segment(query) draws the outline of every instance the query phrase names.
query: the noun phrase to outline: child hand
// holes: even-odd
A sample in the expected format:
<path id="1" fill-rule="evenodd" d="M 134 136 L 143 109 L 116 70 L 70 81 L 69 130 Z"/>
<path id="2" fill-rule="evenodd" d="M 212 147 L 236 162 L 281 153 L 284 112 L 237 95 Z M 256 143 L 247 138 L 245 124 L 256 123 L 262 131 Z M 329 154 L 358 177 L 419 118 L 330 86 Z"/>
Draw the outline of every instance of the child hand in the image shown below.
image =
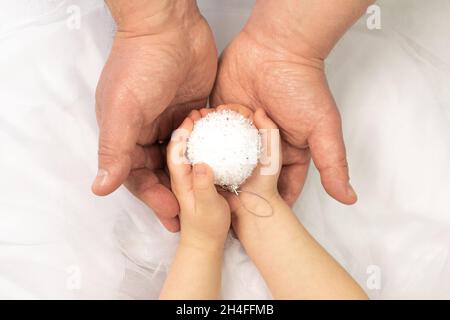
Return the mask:
<path id="1" fill-rule="evenodd" d="M 268 117 L 263 109 L 259 109 L 254 112 L 250 109 L 241 105 L 235 104 L 228 104 L 213 108 L 203 109 L 191 112 L 190 117 L 193 121 L 197 120 L 211 112 L 222 110 L 232 110 L 251 120 L 260 132 L 261 136 L 262 148 L 261 158 L 251 176 L 240 186 L 238 195 L 228 191 L 221 191 L 221 193 L 227 200 L 233 213 L 233 227 L 239 237 L 238 221 L 240 226 L 242 226 L 244 221 L 249 221 L 255 218 L 260 219 L 257 215 L 266 216 L 272 214 L 274 205 L 284 203 L 279 194 L 277 187 L 278 180 L 282 163 L 279 130 L 273 121 Z"/>
<path id="2" fill-rule="evenodd" d="M 213 249 L 222 248 L 226 239 L 230 226 L 230 209 L 228 203 L 217 191 L 215 187 L 213 173 L 210 167 L 205 164 L 198 164 L 191 166 L 185 157 L 185 153 L 187 140 L 193 128 L 195 118 L 199 118 L 199 112 L 195 110 L 191 114 L 172 135 L 167 151 L 167 161 L 170 173 L 172 190 L 177 198 L 180 206 L 181 239 L 180 245 L 193 246 L 202 249 Z"/>
<path id="3" fill-rule="evenodd" d="M 301 224 L 286 202 L 280 196 L 277 187 L 282 161 L 279 132 L 274 122 L 268 118 L 263 110 L 259 109 L 254 113 L 248 108 L 238 105 L 224 105 L 213 109 L 202 109 L 191 114 L 194 119 L 216 110 L 229 109 L 239 112 L 246 117 L 251 119 L 262 135 L 262 156 L 251 177 L 246 180 L 240 187 L 237 195 L 231 192 L 223 192 L 230 204 L 233 214 L 233 228 L 247 253 L 261 273 L 275 299 L 363 299 L 367 297 L 361 288 L 345 271 L 313 238 Z"/>
<path id="4" fill-rule="evenodd" d="M 252 213 L 264 216 L 270 214 L 271 210 L 271 206 L 273 202 L 283 201 L 278 191 L 277 184 L 280 173 L 282 162 L 280 139 L 279 131 L 276 125 L 267 115 L 263 109 L 258 109 L 254 112 L 244 106 L 238 105 L 224 105 L 216 108 L 217 110 L 224 109 L 230 109 L 240 113 L 246 117 L 252 120 L 254 124 L 261 134 L 262 150 L 261 158 L 252 174 L 239 188 L 240 191 L 238 196 L 228 192 L 224 193 L 233 211 L 238 217 L 241 213 L 247 215 Z"/>

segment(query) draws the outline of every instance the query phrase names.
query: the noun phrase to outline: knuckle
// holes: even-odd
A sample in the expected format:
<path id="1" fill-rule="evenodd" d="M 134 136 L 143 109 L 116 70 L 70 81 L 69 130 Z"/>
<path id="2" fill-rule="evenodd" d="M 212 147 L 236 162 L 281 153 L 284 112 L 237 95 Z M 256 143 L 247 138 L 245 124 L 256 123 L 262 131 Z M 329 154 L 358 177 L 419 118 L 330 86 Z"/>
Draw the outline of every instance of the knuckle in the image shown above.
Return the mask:
<path id="1" fill-rule="evenodd" d="M 347 160 L 344 156 L 343 158 L 339 158 L 333 161 L 333 163 L 332 163 L 318 167 L 318 171 L 319 170 L 321 175 L 332 176 L 341 176 L 343 175 L 348 176 L 348 164 Z"/>
<path id="2" fill-rule="evenodd" d="M 103 159 L 109 159 L 113 160 L 118 158 L 117 151 L 110 145 L 106 143 L 100 143 L 98 150 L 98 156 Z"/>
<path id="3" fill-rule="evenodd" d="M 131 157 L 130 153 L 126 152 L 120 152 L 122 151 L 116 149 L 113 145 L 105 143 L 100 143 L 97 153 L 100 162 L 105 165 L 112 164 L 120 162 L 124 162 L 131 163 Z"/>

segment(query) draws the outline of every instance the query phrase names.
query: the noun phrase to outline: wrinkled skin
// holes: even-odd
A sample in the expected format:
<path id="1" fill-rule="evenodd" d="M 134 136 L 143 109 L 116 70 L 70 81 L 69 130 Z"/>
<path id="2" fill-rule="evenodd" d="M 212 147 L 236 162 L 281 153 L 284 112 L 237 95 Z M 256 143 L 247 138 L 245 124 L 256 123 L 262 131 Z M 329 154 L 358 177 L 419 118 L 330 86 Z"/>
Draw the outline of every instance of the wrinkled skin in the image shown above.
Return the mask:
<path id="1" fill-rule="evenodd" d="M 167 142 L 172 132 L 192 109 L 204 107 L 212 88 L 216 73 L 217 63 L 217 53 L 213 37 L 208 25 L 199 14 L 191 15 L 188 23 L 166 27 L 159 33 L 134 33 L 127 30 L 117 32 L 110 55 L 101 75 L 96 92 L 96 113 L 100 129 L 99 148 L 99 173 L 92 187 L 94 193 L 98 195 L 107 195 L 124 183 L 133 194 L 154 210 L 165 227 L 171 231 L 179 231 L 178 213 L 179 209 L 178 202 L 170 190 L 170 183 L 165 166 L 164 144 L 160 142 Z"/>
<path id="2" fill-rule="evenodd" d="M 99 151 L 99 171 L 91 189 L 98 195 L 107 195 L 123 184 L 137 197 L 153 210 L 169 231 L 179 231 L 179 206 L 171 190 L 165 162 L 165 145 L 171 133 L 191 110 L 204 107 L 213 86 L 217 68 L 217 54 L 213 37 L 207 23 L 201 16 L 194 0 L 106 0 L 119 27 L 110 54 L 99 81 L 96 94 L 97 119 L 100 128 Z M 258 0 L 248 24 L 230 44 L 223 54 L 211 100 L 213 106 L 225 103 L 237 103 L 256 109 L 261 106 L 282 130 L 283 165 L 278 186 L 281 195 L 291 204 L 296 200 L 303 186 L 311 156 L 320 173 L 323 186 L 330 195 L 343 203 L 350 204 L 356 202 L 356 194 L 350 186 L 339 113 L 328 87 L 323 69 L 323 61 L 340 37 L 373 0 L 310 1 L 306 0 Z"/>
<path id="3" fill-rule="evenodd" d="M 305 180 L 311 156 L 320 172 L 322 184 L 328 193 L 336 199 L 346 204 L 353 204 L 356 200 L 356 195 L 348 182 L 349 178 L 339 112 L 328 87 L 323 68 L 323 60 L 304 56 L 290 52 L 284 47 L 277 45 L 275 41 L 268 38 L 263 41 L 261 35 L 254 37 L 251 30 L 244 28 L 226 49 L 222 55 L 217 78 L 211 99 L 213 107 L 225 103 L 240 103 L 254 110 L 261 106 L 281 129 L 283 161 L 283 165 L 278 186 L 280 193 L 289 204 L 293 204 L 300 193 Z"/>

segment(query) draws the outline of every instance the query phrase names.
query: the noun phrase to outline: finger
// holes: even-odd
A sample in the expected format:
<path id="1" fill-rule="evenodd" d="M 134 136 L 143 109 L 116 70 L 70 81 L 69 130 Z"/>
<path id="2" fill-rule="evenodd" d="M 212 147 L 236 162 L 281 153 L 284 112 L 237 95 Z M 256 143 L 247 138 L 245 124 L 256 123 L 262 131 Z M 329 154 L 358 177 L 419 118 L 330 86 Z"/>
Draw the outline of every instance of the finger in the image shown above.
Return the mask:
<path id="1" fill-rule="evenodd" d="M 216 109 L 214 108 L 203 108 L 199 110 L 199 111 L 201 115 L 201 117 L 205 117 L 208 114 L 216 111 Z"/>
<path id="2" fill-rule="evenodd" d="M 266 112 L 262 108 L 258 108 L 255 112 L 253 118 L 255 126 L 259 129 L 278 129 L 277 125 L 267 116 Z"/>
<path id="3" fill-rule="evenodd" d="M 132 194 L 144 202 L 147 206 L 151 207 L 164 226 L 171 232 L 177 232 L 179 229 L 179 223 L 178 219 L 179 207 L 178 202 L 171 190 L 163 185 L 157 173 L 148 169 L 138 169 L 136 170 L 132 170 L 125 184 Z"/>
<path id="4" fill-rule="evenodd" d="M 282 155 L 283 159 L 283 166 L 300 163 L 305 163 L 310 160 L 310 155 L 309 148 L 299 148 L 295 147 L 283 140 L 281 142 Z"/>
<path id="5" fill-rule="evenodd" d="M 100 130 L 98 156 L 98 172 L 92 186 L 92 191 L 96 194 L 101 196 L 109 194 L 119 187 L 126 179 L 131 169 L 132 163 L 132 156 L 142 125 L 142 118 L 140 113 L 134 108 L 128 108 L 113 106 L 103 110 L 100 123 Z"/>
<path id="6" fill-rule="evenodd" d="M 283 142 L 282 145 L 283 164 L 278 182 L 278 190 L 283 199 L 290 205 L 292 206 L 300 194 L 305 182 L 310 162 L 310 156 L 309 149 L 298 149 L 287 143 Z"/>
<path id="7" fill-rule="evenodd" d="M 278 189 L 281 196 L 288 204 L 289 206 L 293 205 L 299 196 L 303 188 L 308 170 L 309 164 L 295 164 L 293 165 L 283 166 L 281 170 L 280 175 L 278 182 Z"/>
<path id="8" fill-rule="evenodd" d="M 201 163 L 193 165 L 193 173 L 192 182 L 195 200 L 196 208 L 202 210 L 210 210 L 211 206 L 217 198 L 218 194 L 214 184 L 214 177 L 213 173 L 211 169 L 208 165 Z"/>
<path id="9" fill-rule="evenodd" d="M 329 195 L 341 202 L 345 204 L 354 204 L 357 200 L 357 196 L 349 182 L 349 178 L 345 147 L 343 139 L 340 116 L 336 108 L 334 111 L 322 119 L 314 129 L 308 139 L 309 144 L 313 160 L 320 173 L 322 184 Z"/>
<path id="10" fill-rule="evenodd" d="M 191 118 L 187 117 L 180 126 L 180 127 L 173 132 L 170 142 L 167 149 L 167 163 L 172 181 L 172 183 L 176 189 L 181 191 L 186 188 L 190 185 L 189 177 L 191 172 L 191 166 L 185 156 L 186 147 L 188 138 L 193 128 L 193 122 Z"/>
<path id="11" fill-rule="evenodd" d="M 193 110 L 189 113 L 188 117 L 194 122 L 202 118 L 202 115 L 200 111 L 195 109 Z"/>
<path id="12" fill-rule="evenodd" d="M 159 217 L 159 219 L 162 225 L 169 231 L 173 233 L 180 231 L 180 221 L 178 216 L 174 217 L 176 218 L 167 218 L 169 219 Z"/>
<path id="13" fill-rule="evenodd" d="M 158 169 L 154 171 L 157 176 L 159 180 L 162 185 L 169 189 L 171 189 L 171 184 L 169 176 L 169 174 L 166 170 L 162 169 Z"/>
<path id="14" fill-rule="evenodd" d="M 131 158 L 132 163 L 131 165 L 131 169 L 135 169 L 146 168 L 151 169 L 162 168 L 163 164 L 163 157 L 160 146 L 158 144 L 154 144 L 147 147 L 139 146 L 141 145 L 136 145 L 132 153 Z"/>

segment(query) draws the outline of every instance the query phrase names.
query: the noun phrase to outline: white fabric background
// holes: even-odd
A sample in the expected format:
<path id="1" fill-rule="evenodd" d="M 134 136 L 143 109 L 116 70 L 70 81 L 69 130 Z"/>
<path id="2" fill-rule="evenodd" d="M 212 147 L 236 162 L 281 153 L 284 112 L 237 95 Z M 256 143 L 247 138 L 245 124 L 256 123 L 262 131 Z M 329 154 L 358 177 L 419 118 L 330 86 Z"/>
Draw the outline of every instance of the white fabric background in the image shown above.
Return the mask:
<path id="1" fill-rule="evenodd" d="M 177 242 L 177 236 L 164 231 L 150 211 L 123 188 L 107 198 L 97 198 L 90 194 L 90 183 L 96 172 L 97 129 L 94 112 L 94 95 L 96 83 L 111 44 L 114 26 L 102 0 L 59 1 L 55 0 L 0 0 L 0 298 L 156 298 Z M 315 169 L 311 170 L 303 193 L 295 207 L 296 212 L 310 231 L 344 266 L 375 299 L 404 298 L 450 298 L 450 39 L 450 0 L 402 0 L 398 1 L 380 1 L 382 29 L 370 31 L 366 27 L 365 16 L 342 39 L 327 62 L 330 84 L 342 113 L 352 181 L 359 194 L 359 203 L 350 207 L 341 205 L 328 197 L 322 189 Z M 229 239 L 225 257 L 222 297 L 227 298 L 266 298 L 270 297 L 259 275 L 236 240 Z M 200 7 L 214 29 L 219 49 L 223 48 L 244 23 L 251 9 L 251 1 L 227 1 L 201 0 Z M 66 24 L 73 4 L 79 6 L 82 17 L 80 29 L 70 30 Z M 380 271 L 381 288 L 366 287 L 374 268 Z"/>

